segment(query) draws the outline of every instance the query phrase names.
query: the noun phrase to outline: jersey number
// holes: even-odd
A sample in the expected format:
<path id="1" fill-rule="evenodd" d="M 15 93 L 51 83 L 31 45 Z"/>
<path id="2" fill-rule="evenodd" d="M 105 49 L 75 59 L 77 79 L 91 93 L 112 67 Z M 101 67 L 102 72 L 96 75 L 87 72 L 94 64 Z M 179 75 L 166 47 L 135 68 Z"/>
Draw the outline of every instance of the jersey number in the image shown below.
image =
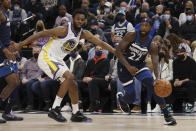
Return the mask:
<path id="1" fill-rule="evenodd" d="M 139 61 L 142 56 L 142 54 L 136 54 L 135 52 L 131 52 L 131 56 L 127 58 L 134 61 Z"/>

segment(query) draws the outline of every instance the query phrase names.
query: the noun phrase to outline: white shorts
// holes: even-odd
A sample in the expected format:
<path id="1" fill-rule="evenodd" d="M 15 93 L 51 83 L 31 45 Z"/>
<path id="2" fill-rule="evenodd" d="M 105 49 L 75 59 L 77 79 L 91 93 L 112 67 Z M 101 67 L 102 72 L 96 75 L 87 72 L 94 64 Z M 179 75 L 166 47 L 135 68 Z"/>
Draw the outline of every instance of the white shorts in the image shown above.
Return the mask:
<path id="1" fill-rule="evenodd" d="M 49 55 L 48 54 L 45 50 L 42 50 L 39 55 L 38 60 L 38 65 L 43 72 L 44 70 L 45 74 L 46 74 L 52 79 L 61 81 L 62 82 L 66 79 L 64 78 L 63 75 L 66 71 L 69 71 L 69 69 L 63 60 L 58 60 L 53 57 Z"/>

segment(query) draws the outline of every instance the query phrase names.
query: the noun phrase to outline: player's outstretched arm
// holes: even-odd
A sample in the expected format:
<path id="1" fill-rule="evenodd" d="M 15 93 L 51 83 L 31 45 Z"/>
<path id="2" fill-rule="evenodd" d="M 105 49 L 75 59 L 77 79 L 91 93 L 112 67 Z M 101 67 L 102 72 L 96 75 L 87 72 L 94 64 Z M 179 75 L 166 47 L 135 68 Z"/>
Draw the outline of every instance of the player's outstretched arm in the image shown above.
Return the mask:
<path id="1" fill-rule="evenodd" d="M 130 43 L 135 40 L 136 36 L 136 33 L 128 32 L 124 37 L 120 43 L 119 42 L 119 46 L 117 46 L 116 53 L 115 53 L 119 60 L 127 69 L 132 75 L 135 75 L 138 70 L 137 68 L 130 65 L 123 54 L 124 54 L 125 51 L 129 44 Z"/>
<path id="2" fill-rule="evenodd" d="M 64 36 L 67 32 L 67 26 L 60 26 L 53 29 L 47 30 L 42 31 L 32 35 L 26 39 L 24 41 L 20 42 L 19 47 L 18 45 L 17 50 L 20 50 L 23 46 L 33 42 L 34 41 L 40 38 L 47 37 L 60 37 Z"/>
<path id="3" fill-rule="evenodd" d="M 86 30 L 84 30 L 82 34 L 82 38 L 83 38 L 87 40 L 96 45 L 98 45 L 102 47 L 103 49 L 107 50 L 112 53 L 115 54 L 115 49 L 105 42 L 96 38 L 97 37 L 94 37 L 92 33 Z"/>
<path id="4" fill-rule="evenodd" d="M 149 52 L 150 52 L 153 66 L 153 68 L 156 79 L 160 79 L 160 74 L 159 63 L 158 48 L 158 44 L 156 44 L 153 40 L 150 45 Z"/>

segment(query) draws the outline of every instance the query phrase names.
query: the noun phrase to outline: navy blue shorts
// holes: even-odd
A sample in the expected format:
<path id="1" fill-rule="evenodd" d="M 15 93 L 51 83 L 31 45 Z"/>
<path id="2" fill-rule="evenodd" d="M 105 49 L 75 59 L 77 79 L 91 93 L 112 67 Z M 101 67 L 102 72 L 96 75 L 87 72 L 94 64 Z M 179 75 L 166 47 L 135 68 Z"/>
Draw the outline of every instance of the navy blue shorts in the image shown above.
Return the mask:
<path id="1" fill-rule="evenodd" d="M 17 64 L 8 64 L 10 65 L 1 66 L 0 69 L 0 78 L 2 78 L 13 73 L 17 73 L 18 71 L 18 69 Z"/>
<path id="2" fill-rule="evenodd" d="M 120 66 L 118 66 L 118 75 L 119 79 L 124 87 L 132 84 L 134 79 L 133 78 L 133 77 L 129 71 L 124 67 Z M 142 81 L 147 78 L 153 78 L 152 74 L 148 68 L 146 67 L 144 67 L 140 69 L 137 73 L 135 77 L 138 79 L 136 80 Z"/>

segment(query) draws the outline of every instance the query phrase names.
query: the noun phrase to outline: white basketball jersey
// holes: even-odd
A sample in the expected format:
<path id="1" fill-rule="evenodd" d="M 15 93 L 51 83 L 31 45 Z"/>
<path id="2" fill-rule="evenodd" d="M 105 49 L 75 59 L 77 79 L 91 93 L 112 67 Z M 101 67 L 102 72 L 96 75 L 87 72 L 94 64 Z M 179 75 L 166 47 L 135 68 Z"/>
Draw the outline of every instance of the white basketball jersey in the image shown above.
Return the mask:
<path id="1" fill-rule="evenodd" d="M 49 42 L 43 47 L 43 49 L 46 53 L 47 51 L 47 56 L 56 58 L 57 60 L 61 60 L 68 54 L 77 47 L 78 44 L 80 39 L 81 34 L 83 29 L 81 29 L 79 33 L 78 34 L 78 35 L 74 33 L 72 28 L 72 24 L 70 21 L 68 24 L 68 29 L 67 33 L 64 37 L 60 38 L 61 37 L 55 38 L 50 38 Z"/>

